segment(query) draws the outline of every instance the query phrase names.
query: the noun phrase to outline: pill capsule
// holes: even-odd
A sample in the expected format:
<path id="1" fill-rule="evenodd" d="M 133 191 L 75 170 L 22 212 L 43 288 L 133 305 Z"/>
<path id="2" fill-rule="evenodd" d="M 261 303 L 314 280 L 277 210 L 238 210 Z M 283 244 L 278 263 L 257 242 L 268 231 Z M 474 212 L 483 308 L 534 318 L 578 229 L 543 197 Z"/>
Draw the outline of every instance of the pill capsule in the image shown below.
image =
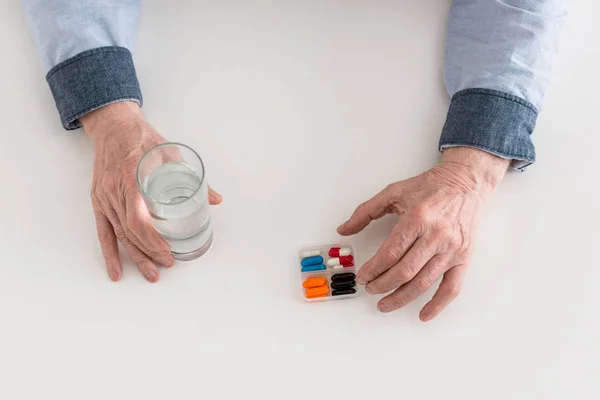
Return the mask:
<path id="1" fill-rule="evenodd" d="M 332 282 L 331 287 L 333 289 L 348 289 L 352 288 L 356 286 L 356 283 L 353 279 L 352 281 Z"/>
<path id="2" fill-rule="evenodd" d="M 326 268 L 326 266 L 322 264 L 318 265 L 313 265 L 302 267 L 302 268 L 301 272 L 310 272 L 314 271 L 325 270 Z"/>
<path id="3" fill-rule="evenodd" d="M 317 250 L 310 250 L 300 253 L 300 258 L 304 259 L 307 258 L 311 257 L 318 256 L 321 254 L 321 251 Z"/>
<path id="4" fill-rule="evenodd" d="M 312 256 L 314 257 L 309 257 L 301 260 L 301 265 L 304 266 L 308 266 L 322 264 L 323 262 L 323 257 L 319 256 Z"/>
<path id="5" fill-rule="evenodd" d="M 351 248 L 346 248 L 334 247 L 329 250 L 329 253 L 328 253 L 330 257 L 334 257 L 347 256 L 351 254 Z"/>
<path id="6" fill-rule="evenodd" d="M 356 293 L 356 289 L 350 288 L 352 289 L 337 290 L 333 290 L 332 292 L 332 296 L 337 296 L 344 295 L 355 294 Z"/>
<path id="7" fill-rule="evenodd" d="M 354 281 L 356 277 L 357 276 L 353 273 L 349 272 L 345 273 L 342 273 L 336 274 L 331 277 L 332 282 L 352 281 Z"/>
<path id="8" fill-rule="evenodd" d="M 333 265 L 332 268 L 335 269 L 351 268 L 355 266 L 354 265 L 353 263 L 348 263 L 350 264 L 338 265 Z"/>
<path id="9" fill-rule="evenodd" d="M 351 255 L 347 256 L 342 256 L 334 258 L 330 258 L 327 262 L 327 264 L 331 266 L 336 265 L 343 265 L 351 263 L 354 261 L 354 257 Z"/>
<path id="10" fill-rule="evenodd" d="M 312 288 L 307 289 L 305 293 L 306 298 L 310 298 L 321 297 L 327 295 L 329 292 L 329 288 L 327 285 L 323 285 L 323 286 Z"/>
<path id="11" fill-rule="evenodd" d="M 310 277 L 303 282 L 303 287 L 306 288 L 310 288 L 319 287 L 327 284 L 327 279 L 324 277 Z"/>

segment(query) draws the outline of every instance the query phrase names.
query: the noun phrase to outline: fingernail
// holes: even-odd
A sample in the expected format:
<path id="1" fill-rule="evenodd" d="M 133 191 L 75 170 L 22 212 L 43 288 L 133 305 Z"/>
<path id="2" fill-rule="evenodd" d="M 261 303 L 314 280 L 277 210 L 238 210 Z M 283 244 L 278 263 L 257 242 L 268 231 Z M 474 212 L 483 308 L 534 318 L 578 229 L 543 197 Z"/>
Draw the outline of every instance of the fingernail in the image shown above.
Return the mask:
<path id="1" fill-rule="evenodd" d="M 425 322 L 429 322 L 427 321 L 431 320 L 432 316 L 429 314 L 422 314 L 420 317 L 421 321 Z"/>
<path id="2" fill-rule="evenodd" d="M 378 309 L 382 312 L 386 313 L 390 311 L 390 310 L 389 306 L 385 303 L 380 302 L 379 304 L 378 302 Z"/>
<path id="3" fill-rule="evenodd" d="M 174 265 L 175 261 L 174 257 L 171 255 L 167 257 L 165 261 L 167 262 L 163 264 L 163 265 L 168 268 L 172 267 Z"/>
<path id="4" fill-rule="evenodd" d="M 119 272 L 115 270 L 111 271 L 110 270 L 109 275 L 110 279 L 115 282 L 119 280 Z"/>
<path id="5" fill-rule="evenodd" d="M 366 285 L 365 288 L 366 292 L 370 294 L 374 294 L 372 292 L 372 289 L 370 285 Z"/>
<path id="6" fill-rule="evenodd" d="M 365 278 L 363 276 L 359 275 L 358 275 L 356 279 L 357 283 L 359 283 L 361 285 L 365 285 L 367 282 Z"/>
<path id="7" fill-rule="evenodd" d="M 147 279 L 152 283 L 154 283 L 158 281 L 159 276 L 155 271 L 151 271 L 147 273 Z"/>
<path id="8" fill-rule="evenodd" d="M 346 221 L 345 223 L 344 223 L 339 226 L 338 227 L 337 229 L 338 231 L 343 230 L 347 223 Z"/>

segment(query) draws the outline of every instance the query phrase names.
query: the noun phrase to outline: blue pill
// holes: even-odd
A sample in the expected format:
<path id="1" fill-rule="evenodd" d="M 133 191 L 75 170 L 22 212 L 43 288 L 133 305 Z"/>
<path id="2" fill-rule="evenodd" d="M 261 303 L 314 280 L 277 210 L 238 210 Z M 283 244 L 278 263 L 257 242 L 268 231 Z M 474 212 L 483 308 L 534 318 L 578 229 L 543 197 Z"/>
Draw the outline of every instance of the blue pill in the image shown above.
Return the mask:
<path id="1" fill-rule="evenodd" d="M 301 271 L 302 272 L 310 272 L 314 271 L 325 270 L 326 268 L 324 264 L 319 264 L 321 265 L 314 265 L 304 266 Z"/>
<path id="2" fill-rule="evenodd" d="M 304 267 L 314 265 L 322 264 L 323 262 L 323 257 L 319 256 L 315 256 L 311 257 L 305 258 L 301 260 L 301 265 Z"/>

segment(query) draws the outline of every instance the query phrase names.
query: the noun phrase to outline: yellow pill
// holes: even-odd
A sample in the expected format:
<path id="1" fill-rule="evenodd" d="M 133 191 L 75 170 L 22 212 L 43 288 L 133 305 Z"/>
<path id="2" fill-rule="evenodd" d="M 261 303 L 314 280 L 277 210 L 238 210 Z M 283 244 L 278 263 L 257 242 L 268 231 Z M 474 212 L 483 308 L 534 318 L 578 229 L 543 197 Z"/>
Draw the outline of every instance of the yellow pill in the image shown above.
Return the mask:
<path id="1" fill-rule="evenodd" d="M 303 282 L 303 287 L 306 288 L 313 288 L 322 286 L 327 284 L 327 279 L 324 277 L 310 277 Z"/>
<path id="2" fill-rule="evenodd" d="M 312 298 L 323 297 L 327 295 L 329 291 L 329 287 L 327 285 L 323 285 L 323 286 L 312 288 L 307 289 L 305 294 L 307 298 Z"/>

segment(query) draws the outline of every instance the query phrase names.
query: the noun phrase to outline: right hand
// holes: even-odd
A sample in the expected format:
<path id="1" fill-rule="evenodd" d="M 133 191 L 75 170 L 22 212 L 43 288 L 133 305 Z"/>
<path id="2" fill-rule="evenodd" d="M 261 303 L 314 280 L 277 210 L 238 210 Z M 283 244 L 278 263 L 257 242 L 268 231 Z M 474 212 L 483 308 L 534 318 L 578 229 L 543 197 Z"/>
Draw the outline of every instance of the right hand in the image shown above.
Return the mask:
<path id="1" fill-rule="evenodd" d="M 170 251 L 170 246 L 161 238 L 152 225 L 151 218 L 138 188 L 136 174 L 138 164 L 141 158 L 149 149 L 166 141 L 144 118 L 137 103 L 126 101 L 107 105 L 80 118 L 84 129 L 94 144 L 95 154 L 91 197 L 96 221 L 98 236 L 110 280 L 118 281 L 122 275 L 122 266 L 120 260 L 117 240 L 121 243 L 142 274 L 151 282 L 157 282 L 160 275 L 157 264 L 170 268 L 175 261 Z M 223 197 L 209 188 L 209 200 L 212 205 L 221 203 Z"/>

